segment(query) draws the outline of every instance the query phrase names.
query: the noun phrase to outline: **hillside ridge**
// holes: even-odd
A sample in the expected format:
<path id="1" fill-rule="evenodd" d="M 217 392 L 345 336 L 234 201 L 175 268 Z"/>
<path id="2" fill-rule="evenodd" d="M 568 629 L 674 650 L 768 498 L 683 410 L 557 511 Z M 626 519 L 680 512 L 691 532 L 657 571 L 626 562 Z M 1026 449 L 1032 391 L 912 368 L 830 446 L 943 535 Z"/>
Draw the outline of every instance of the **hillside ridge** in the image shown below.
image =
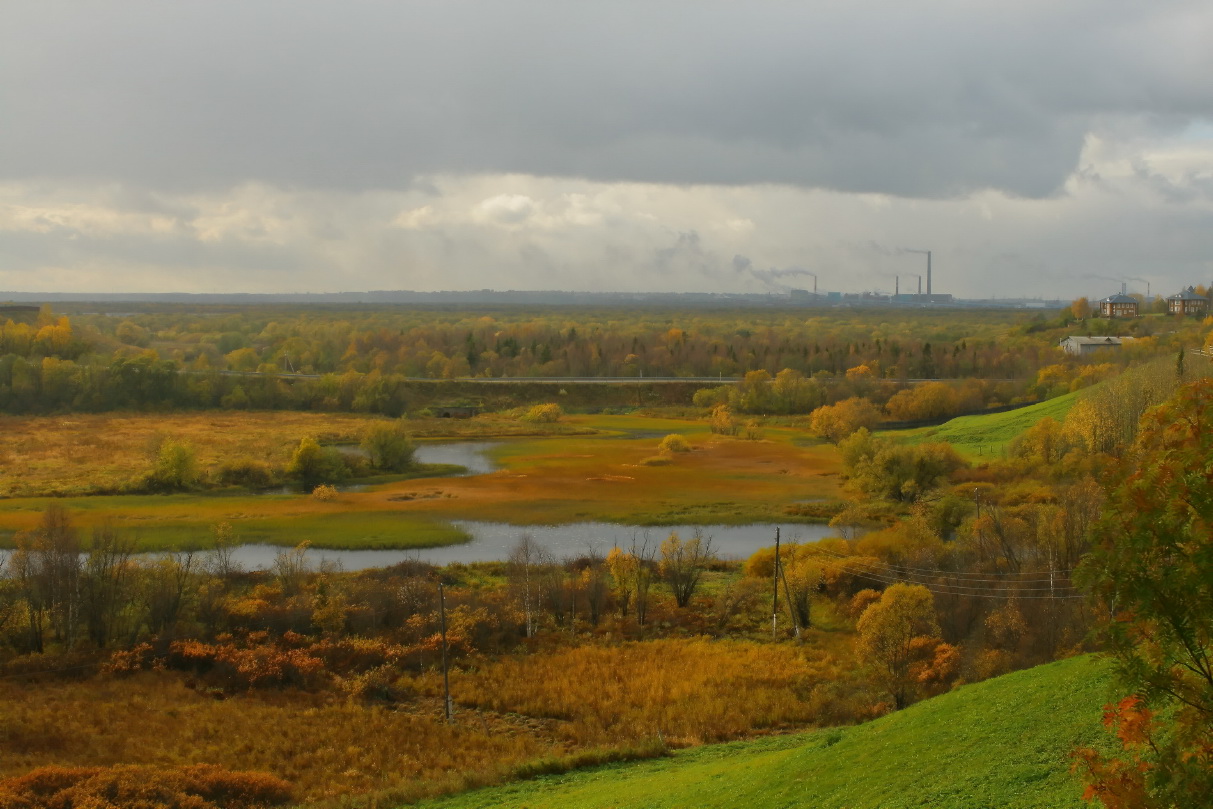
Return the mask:
<path id="1" fill-rule="evenodd" d="M 1092 655 L 1052 663 L 964 687 L 863 725 L 683 750 L 666 759 L 612 765 L 481 790 L 418 805 L 435 809 L 471 809 L 524 806 L 533 809 L 649 808 L 762 806 L 825 809 L 897 809 L 928 806 L 937 809 L 1062 809 L 1083 807 L 1080 784 L 1069 772 L 1069 752 L 1080 745 L 1103 746 L 1107 736 L 1100 726 L 1101 706 L 1110 699 L 1111 666 Z"/>

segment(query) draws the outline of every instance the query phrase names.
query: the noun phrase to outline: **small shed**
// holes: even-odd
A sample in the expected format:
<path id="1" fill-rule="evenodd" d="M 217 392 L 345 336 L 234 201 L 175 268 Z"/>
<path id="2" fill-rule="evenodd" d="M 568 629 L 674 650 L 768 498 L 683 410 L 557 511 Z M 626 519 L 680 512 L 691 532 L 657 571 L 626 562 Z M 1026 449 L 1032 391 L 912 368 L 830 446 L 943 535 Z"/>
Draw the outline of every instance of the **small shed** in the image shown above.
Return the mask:
<path id="1" fill-rule="evenodd" d="M 1135 338 L 1104 336 L 1100 337 L 1070 336 L 1061 341 L 1060 346 L 1066 353 L 1078 356 L 1086 356 L 1104 350 L 1120 348 L 1124 344 L 1130 342 Z"/>
<path id="2" fill-rule="evenodd" d="M 1189 286 L 1178 294 L 1167 297 L 1168 310 L 1171 314 L 1182 315 L 1203 315 L 1208 313 L 1209 307 L 1209 298 L 1197 294 L 1193 286 Z"/>
<path id="3" fill-rule="evenodd" d="M 1123 293 L 1105 297 L 1099 302 L 1101 316 L 1111 318 L 1130 318 L 1137 317 L 1139 305 L 1137 299 Z"/>

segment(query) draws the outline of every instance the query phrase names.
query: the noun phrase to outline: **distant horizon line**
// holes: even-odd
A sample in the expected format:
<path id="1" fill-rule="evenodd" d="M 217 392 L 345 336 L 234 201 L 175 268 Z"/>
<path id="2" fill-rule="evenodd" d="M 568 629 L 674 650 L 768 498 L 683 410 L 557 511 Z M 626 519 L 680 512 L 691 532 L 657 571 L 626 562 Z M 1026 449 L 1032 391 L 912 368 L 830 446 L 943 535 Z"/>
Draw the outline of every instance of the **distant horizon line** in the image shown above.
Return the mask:
<path id="1" fill-rule="evenodd" d="M 665 291 L 545 289 L 509 289 L 478 288 L 472 289 L 417 290 L 399 289 L 348 290 L 317 292 L 306 291 L 264 292 L 235 291 L 217 292 L 111 290 L 61 291 L 42 290 L 38 291 L 0 290 L 0 301 L 16 302 L 39 299 L 82 300 L 113 300 L 175 297 L 184 298 L 306 298 L 370 296 L 461 296 L 494 295 L 526 296 L 531 295 L 605 297 L 710 297 L 764 300 L 774 298 L 796 301 L 808 299 L 830 300 L 862 298 L 893 298 L 895 293 L 873 290 L 854 292 L 827 291 L 815 292 L 796 289 L 766 291 L 762 292 L 669 290 Z M 986 297 L 960 298 L 947 293 L 933 293 L 932 297 L 947 297 L 957 301 L 979 301 L 996 300 L 1019 301 L 1073 301 L 1072 297 L 1048 298 L 1038 295 L 1011 296 L 994 294 Z M 901 299 L 928 298 L 927 293 L 898 293 Z"/>

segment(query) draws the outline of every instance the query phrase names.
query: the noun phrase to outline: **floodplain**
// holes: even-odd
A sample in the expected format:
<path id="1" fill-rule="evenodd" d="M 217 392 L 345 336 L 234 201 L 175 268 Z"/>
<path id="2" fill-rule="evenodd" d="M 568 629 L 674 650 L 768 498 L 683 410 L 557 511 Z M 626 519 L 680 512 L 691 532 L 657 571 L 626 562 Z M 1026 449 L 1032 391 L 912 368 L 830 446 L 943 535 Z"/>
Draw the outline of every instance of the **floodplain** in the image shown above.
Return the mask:
<path id="1" fill-rule="evenodd" d="M 328 501 L 282 486 L 260 493 L 234 487 L 167 494 L 116 494 L 147 460 L 149 442 L 164 436 L 199 445 L 199 465 L 205 471 L 231 455 L 248 455 L 270 465 L 284 465 L 301 438 L 309 435 L 331 445 L 353 445 L 368 424 L 386 421 L 381 417 L 332 414 L 208 412 L 180 414 L 7 418 L 0 454 L 22 461 L 7 468 L 3 479 L 8 498 L 0 502 L 0 541 L 11 546 L 13 533 L 32 529 L 51 500 L 68 509 L 82 528 L 108 523 L 129 532 L 143 551 L 210 546 L 215 524 L 230 523 L 237 542 L 294 546 L 305 541 L 318 548 L 414 548 L 456 543 L 467 539 L 451 522 L 469 520 L 544 525 L 592 521 L 631 525 L 736 524 L 827 519 L 840 495 L 838 450 L 795 427 L 770 426 L 757 441 L 711 434 L 704 421 L 648 415 L 570 415 L 553 425 L 528 425 L 492 417 L 460 421 L 417 420 L 417 432 L 441 440 L 500 438 L 490 451 L 498 470 L 485 475 L 453 476 L 454 468 L 420 467 L 407 473 L 356 480 Z M 691 451 L 661 455 L 657 446 L 668 433 L 685 436 Z"/>

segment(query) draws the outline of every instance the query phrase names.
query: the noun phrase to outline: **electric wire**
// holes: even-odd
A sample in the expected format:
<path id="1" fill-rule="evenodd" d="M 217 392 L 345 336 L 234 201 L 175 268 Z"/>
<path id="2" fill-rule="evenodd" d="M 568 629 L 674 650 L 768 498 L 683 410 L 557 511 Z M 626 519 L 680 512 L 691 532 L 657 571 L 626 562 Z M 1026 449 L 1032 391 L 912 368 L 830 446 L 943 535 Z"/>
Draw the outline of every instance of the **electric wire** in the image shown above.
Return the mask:
<path id="1" fill-rule="evenodd" d="M 928 579 L 932 578 L 950 580 L 949 585 L 959 588 L 981 590 L 1018 592 L 1053 591 L 1057 589 L 1077 589 L 1064 581 L 1064 577 L 1057 577 L 1046 586 L 1035 586 L 1038 582 L 1013 582 L 1001 581 L 999 586 L 981 585 L 981 580 L 961 578 L 945 570 L 930 574 L 918 573 L 906 573 L 882 562 L 867 562 L 858 558 L 835 557 L 835 562 L 853 569 L 874 570 L 882 574 L 894 577 Z M 1015 586 L 1021 584 L 1031 584 L 1034 586 Z"/>
<path id="2" fill-rule="evenodd" d="M 887 566 L 910 572 L 932 575 L 962 577 L 973 581 L 1022 582 L 1049 581 L 1058 576 L 1068 576 L 1074 569 L 1057 569 L 1052 571 L 1050 577 L 1050 571 L 1032 571 L 997 573 L 982 572 L 976 573 L 968 573 L 960 571 L 949 571 L 937 568 L 922 568 L 881 562 Z M 855 560 L 856 558 L 822 548 L 814 547 L 812 552 L 845 561 Z M 1033 579 L 1022 579 L 1013 580 L 1005 578 L 1011 576 L 1033 576 L 1038 577 Z"/>
<path id="3" fill-rule="evenodd" d="M 886 574 L 882 575 L 869 569 L 849 567 L 842 565 L 841 570 L 856 577 L 888 585 L 902 583 L 909 583 L 921 585 L 936 595 L 959 596 L 981 598 L 1004 599 L 1008 598 L 1054 600 L 1081 599 L 1086 597 L 1080 593 L 1061 593 L 1053 592 L 1047 595 L 1036 594 L 1036 590 L 1018 590 L 1011 588 L 990 589 L 986 588 L 968 588 L 961 585 L 952 585 L 946 582 L 911 581 Z M 1059 587 L 1054 590 L 1064 590 L 1073 588 Z M 1049 590 L 1042 587 L 1041 592 Z"/>

